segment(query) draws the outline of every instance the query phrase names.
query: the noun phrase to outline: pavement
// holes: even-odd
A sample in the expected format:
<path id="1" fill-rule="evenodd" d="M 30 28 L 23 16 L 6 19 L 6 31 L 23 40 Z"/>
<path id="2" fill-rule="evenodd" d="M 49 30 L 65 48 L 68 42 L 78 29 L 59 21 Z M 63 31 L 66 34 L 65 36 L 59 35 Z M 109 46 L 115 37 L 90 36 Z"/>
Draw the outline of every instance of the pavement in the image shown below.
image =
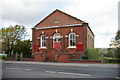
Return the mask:
<path id="1" fill-rule="evenodd" d="M 104 68 L 120 68 L 119 65 L 120 64 L 98 64 L 84 63 L 63 63 L 49 62 L 37 62 L 23 61 L 2 61 L 2 63 L 13 63 L 26 64 L 39 64 L 37 65 L 41 64 L 39 65 L 45 65 L 58 66 L 70 66 L 83 67 L 91 67 Z"/>

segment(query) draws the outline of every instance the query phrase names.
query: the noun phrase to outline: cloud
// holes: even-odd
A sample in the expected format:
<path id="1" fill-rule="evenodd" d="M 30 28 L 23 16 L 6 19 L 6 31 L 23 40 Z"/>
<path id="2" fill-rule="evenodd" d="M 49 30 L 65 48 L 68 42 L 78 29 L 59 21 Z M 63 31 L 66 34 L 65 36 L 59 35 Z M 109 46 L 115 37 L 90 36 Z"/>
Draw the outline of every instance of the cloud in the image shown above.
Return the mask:
<path id="1" fill-rule="evenodd" d="M 61 8 L 63 7 L 62 6 L 65 6 L 65 2 L 64 4 L 61 2 L 60 4 L 57 2 L 52 2 L 40 1 L 36 0 L 37 2 L 32 1 L 32 2 L 27 0 L 25 1 L 15 0 L 9 1 L 11 0 L 2 0 L 1 5 L 2 3 L 1 7 L 2 5 L 2 19 L 5 20 L 10 20 L 14 22 L 18 22 L 17 23 L 26 25 L 31 26 L 33 27 L 35 24 L 45 17 L 52 11 L 56 9 L 57 7 Z M 61 6 L 61 7 L 58 7 L 60 6 Z"/>
<path id="2" fill-rule="evenodd" d="M 31 28 L 43 19 L 53 11 L 53 10 L 58 9 L 59 9 L 65 12 L 82 20 L 89 23 L 90 28 L 91 28 L 95 35 L 95 47 L 109 47 L 109 43 L 111 39 L 112 38 L 114 37 L 116 32 L 118 28 L 118 17 L 120 17 L 116 14 L 118 14 L 118 0 L 81 0 L 1 0 L 0 7 L 0 12 L 3 12 L 1 13 L 0 14 L 0 22 L 1 22 L 0 26 L 7 27 L 10 25 L 14 25 L 17 24 L 25 26 L 28 30 L 30 36 L 26 38 L 30 38 L 30 40 L 32 35 L 31 30 Z"/>
<path id="3" fill-rule="evenodd" d="M 67 7 L 63 10 L 66 11 L 68 13 L 69 13 L 82 20 L 89 23 L 90 28 L 91 28 L 95 35 L 95 47 L 109 47 L 109 43 L 111 39 L 112 38 L 114 37 L 116 32 L 117 32 L 118 28 L 118 0 L 98 0 L 100 1 L 96 0 L 89 0 L 91 1 L 86 0 L 77 2 L 79 0 L 75 0 L 75 2 L 71 4 L 74 4 L 72 5 Z"/>
<path id="4" fill-rule="evenodd" d="M 17 24 L 25 26 L 27 29 L 28 34 L 29 32 L 29 36 L 26 37 L 26 39 L 32 39 L 32 33 L 31 28 L 34 26 L 43 19 L 54 10 L 57 9 L 61 9 L 68 5 L 69 1 L 68 3 L 65 1 L 57 1 L 53 0 L 47 1 L 49 0 L 42 0 L 44 1 L 40 0 L 2 0 L 0 4 L 0 9 L 2 13 L 0 13 L 1 17 L 0 15 L 0 22 L 2 27 L 7 27 L 11 25 L 13 25 L 13 26 Z"/>
<path id="5" fill-rule="evenodd" d="M 120 15 L 118 15 L 118 20 L 119 24 L 118 22 L 118 28 L 120 32 Z M 119 0 L 118 7 L 118 14 L 120 14 L 120 2 Z"/>

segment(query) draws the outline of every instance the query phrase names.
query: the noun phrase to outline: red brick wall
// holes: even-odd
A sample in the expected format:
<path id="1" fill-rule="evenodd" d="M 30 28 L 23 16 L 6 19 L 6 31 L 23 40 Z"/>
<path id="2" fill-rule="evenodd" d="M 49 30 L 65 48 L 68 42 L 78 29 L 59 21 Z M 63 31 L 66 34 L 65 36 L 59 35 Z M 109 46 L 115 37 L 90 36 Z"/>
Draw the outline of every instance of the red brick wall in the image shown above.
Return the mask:
<path id="1" fill-rule="evenodd" d="M 37 28 L 40 27 L 45 27 L 58 26 L 66 25 L 75 24 L 80 24 L 81 22 L 81 21 L 74 18 L 70 16 L 65 14 L 60 11 L 56 10 L 58 11 L 56 11 L 45 19 L 38 25 L 36 26 Z M 55 20 L 59 20 L 59 23 L 57 24 L 54 23 Z"/>
<path id="2" fill-rule="evenodd" d="M 63 62 L 67 63 L 68 61 L 68 54 L 61 54 L 58 58 L 57 62 L 61 62 L 59 63 Z"/>
<path id="3" fill-rule="evenodd" d="M 6 61 L 15 61 L 15 59 L 3 59 Z"/>
<path id="4" fill-rule="evenodd" d="M 42 56 L 39 54 L 35 54 L 34 56 L 34 60 L 38 62 L 43 62 L 44 61 Z"/>
<path id="5" fill-rule="evenodd" d="M 67 49 L 68 45 L 68 37 L 65 37 L 66 35 L 69 36 L 69 34 L 71 31 L 72 28 L 73 30 L 74 31 L 76 35 L 80 35 L 76 37 L 77 43 L 80 42 L 84 43 L 83 44 L 84 51 L 83 49 L 84 53 L 86 50 L 87 45 L 86 47 L 87 44 L 86 41 L 87 41 L 86 38 L 87 40 L 86 33 L 86 27 L 88 26 L 84 25 L 86 26 L 74 27 L 68 27 L 62 28 L 50 29 L 48 29 L 38 30 L 34 31 L 33 37 L 34 35 L 33 40 L 33 48 L 35 44 L 39 44 L 40 46 L 40 39 L 38 39 L 38 36 L 39 38 L 42 33 L 43 30 L 44 32 L 48 38 L 47 39 L 47 43 L 46 47 L 47 45 L 47 50 L 48 50 L 52 48 L 53 48 L 53 39 L 49 38 L 52 37 L 55 32 L 56 29 L 59 31 L 57 32 L 61 34 L 62 37 L 63 35 L 63 38 L 61 40 L 61 51 L 70 52 L 71 53 L 75 53 L 76 51 L 76 49 L 72 49 L 71 51 L 71 49 Z M 34 55 L 34 51 L 33 49 L 33 53 Z M 40 54 L 42 51 L 41 49 Z"/>
<path id="6" fill-rule="evenodd" d="M 47 61 L 57 61 L 58 57 L 56 57 L 60 55 L 59 51 L 56 50 L 54 49 L 48 51 L 48 52 L 45 53 L 45 57 Z M 56 55 L 58 55 L 56 56 Z"/>

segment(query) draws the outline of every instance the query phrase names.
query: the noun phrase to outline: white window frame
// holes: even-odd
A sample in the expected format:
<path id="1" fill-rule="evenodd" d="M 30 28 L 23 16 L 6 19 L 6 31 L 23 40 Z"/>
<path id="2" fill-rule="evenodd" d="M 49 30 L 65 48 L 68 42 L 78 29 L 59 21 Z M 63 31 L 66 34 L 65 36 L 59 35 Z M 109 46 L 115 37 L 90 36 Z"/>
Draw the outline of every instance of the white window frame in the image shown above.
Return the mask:
<path id="1" fill-rule="evenodd" d="M 46 35 L 41 35 L 40 44 L 41 45 L 40 48 L 46 48 L 46 46 L 41 46 L 43 45 L 42 42 L 43 42 L 42 37 L 45 36 L 45 45 L 46 43 Z"/>
<path id="2" fill-rule="evenodd" d="M 68 48 L 76 48 L 76 34 L 73 32 L 72 31 L 69 35 L 68 46 Z M 75 40 L 75 46 L 71 46 L 70 43 L 70 39 L 71 41 L 70 36 L 72 34 L 74 34 L 74 39 L 72 40 Z"/>
<path id="3" fill-rule="evenodd" d="M 56 38 L 57 39 L 56 43 L 57 42 L 61 42 L 62 41 L 58 41 L 59 38 L 60 40 L 61 36 L 60 33 L 54 33 L 53 38 L 53 49 L 54 47 L 54 41 L 55 43 L 54 39 Z M 58 36 L 56 36 L 56 35 L 57 35 Z"/>

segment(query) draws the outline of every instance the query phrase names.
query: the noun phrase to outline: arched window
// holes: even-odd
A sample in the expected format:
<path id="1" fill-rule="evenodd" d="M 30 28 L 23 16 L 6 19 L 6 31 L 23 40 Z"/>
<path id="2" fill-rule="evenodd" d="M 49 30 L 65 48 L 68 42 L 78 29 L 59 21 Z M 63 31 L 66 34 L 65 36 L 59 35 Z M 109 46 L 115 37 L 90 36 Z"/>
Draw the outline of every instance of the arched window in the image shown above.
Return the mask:
<path id="1" fill-rule="evenodd" d="M 69 47 L 76 47 L 76 38 L 75 33 L 71 32 L 69 35 Z"/>
<path id="2" fill-rule="evenodd" d="M 61 49 L 61 35 L 59 33 L 55 33 L 53 36 L 53 48 L 57 48 L 55 49 L 59 50 Z"/>
<path id="3" fill-rule="evenodd" d="M 41 48 L 46 48 L 46 35 L 41 35 Z"/>
<path id="4" fill-rule="evenodd" d="M 54 43 L 55 42 L 60 42 L 60 38 L 61 36 L 59 33 L 55 33 L 53 36 Z"/>

